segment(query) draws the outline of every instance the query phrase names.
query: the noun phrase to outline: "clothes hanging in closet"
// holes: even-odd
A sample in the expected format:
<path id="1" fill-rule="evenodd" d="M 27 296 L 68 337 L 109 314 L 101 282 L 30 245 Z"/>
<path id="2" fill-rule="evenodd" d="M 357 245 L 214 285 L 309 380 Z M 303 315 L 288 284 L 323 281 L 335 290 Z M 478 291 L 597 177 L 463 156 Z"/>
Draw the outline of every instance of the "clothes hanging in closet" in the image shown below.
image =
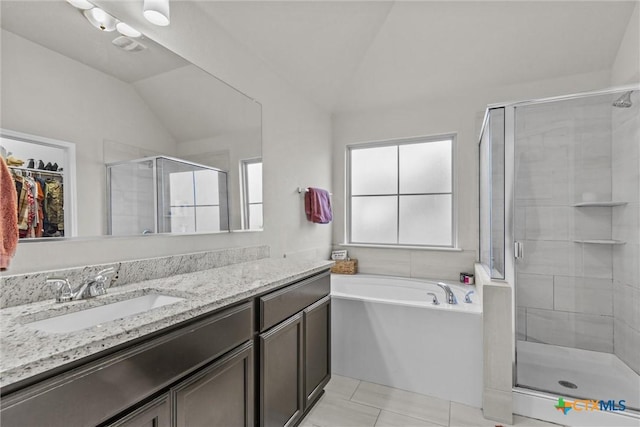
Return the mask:
<path id="1" fill-rule="evenodd" d="M 21 171 L 13 169 L 12 174 L 17 197 L 17 221 L 20 238 L 51 237 L 59 237 L 64 235 L 64 220 L 63 185 L 59 177 L 45 179 L 40 176 L 36 177 L 29 175 L 23 176 Z"/>
<path id="2" fill-rule="evenodd" d="M 54 179 L 47 179 L 45 186 L 45 209 L 47 214 L 50 227 L 46 232 L 51 235 L 57 233 L 63 234 L 64 228 L 63 194 L 63 187 L 61 183 Z"/>
<path id="3" fill-rule="evenodd" d="M 0 255 L 0 271 L 5 271 L 8 267 L 17 247 L 18 239 L 18 231 L 16 217 L 17 202 L 15 192 L 14 194 L 12 176 L 5 162 L 3 156 L 0 156 Z"/>

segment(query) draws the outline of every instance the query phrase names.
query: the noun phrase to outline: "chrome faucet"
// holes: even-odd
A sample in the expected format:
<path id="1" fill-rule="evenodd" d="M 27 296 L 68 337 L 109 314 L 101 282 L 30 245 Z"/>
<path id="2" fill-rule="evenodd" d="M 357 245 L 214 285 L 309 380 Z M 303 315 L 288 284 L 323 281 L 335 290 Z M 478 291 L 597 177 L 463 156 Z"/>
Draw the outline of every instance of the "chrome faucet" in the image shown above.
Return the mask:
<path id="1" fill-rule="evenodd" d="M 450 287 L 446 284 L 441 282 L 439 282 L 435 284 L 443 289 L 445 293 L 447 301 L 450 304 L 457 304 L 457 300 L 453 292 Z"/>
<path id="2" fill-rule="evenodd" d="M 80 286 L 73 288 L 67 278 L 62 278 L 52 277 L 47 279 L 46 284 L 56 286 L 56 302 L 65 302 L 90 298 L 97 296 L 106 294 L 109 286 L 108 282 L 111 274 L 115 272 L 114 268 L 108 268 L 98 272 L 96 276 L 86 279 Z"/>
<path id="3" fill-rule="evenodd" d="M 429 295 L 433 297 L 432 302 L 433 305 L 438 305 L 440 304 L 437 297 L 435 293 L 429 292 L 426 294 Z"/>
<path id="4" fill-rule="evenodd" d="M 469 290 L 465 295 L 465 303 L 473 303 L 473 302 L 470 296 L 476 292 L 473 290 Z"/>

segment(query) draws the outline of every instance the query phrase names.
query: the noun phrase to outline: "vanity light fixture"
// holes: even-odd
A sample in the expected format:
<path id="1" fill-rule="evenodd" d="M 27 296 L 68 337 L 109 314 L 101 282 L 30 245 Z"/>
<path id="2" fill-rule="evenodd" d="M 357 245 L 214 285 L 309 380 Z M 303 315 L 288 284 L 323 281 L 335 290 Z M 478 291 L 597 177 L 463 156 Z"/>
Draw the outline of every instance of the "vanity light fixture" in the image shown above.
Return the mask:
<path id="1" fill-rule="evenodd" d="M 87 0 L 67 0 L 67 2 L 78 9 L 84 10 L 88 10 L 93 8 L 95 6 Z"/>
<path id="2" fill-rule="evenodd" d="M 123 22 L 119 22 L 115 25 L 117 30 L 121 35 L 133 38 L 136 38 L 141 37 L 142 33 L 129 25 Z"/>
<path id="3" fill-rule="evenodd" d="M 78 9 L 92 25 L 102 31 L 109 32 L 116 30 L 125 38 L 140 38 L 142 33 L 124 22 L 118 20 L 114 17 L 103 10 L 95 6 L 87 0 L 65 0 L 70 4 Z M 146 48 L 144 45 L 126 42 L 127 48 L 122 46 L 122 41 L 116 42 L 119 37 L 113 41 L 115 45 L 126 50 L 134 51 L 143 50 Z"/>
<path id="4" fill-rule="evenodd" d="M 169 0 L 144 0 L 143 10 L 143 14 L 146 19 L 150 22 L 156 25 L 163 26 L 168 26 L 170 22 L 170 15 Z"/>
<path id="5" fill-rule="evenodd" d="M 111 32 L 116 29 L 117 20 L 112 16 L 107 13 L 99 8 L 95 7 L 91 9 L 85 10 L 84 9 L 83 13 L 87 20 L 95 27 L 102 31 Z"/>

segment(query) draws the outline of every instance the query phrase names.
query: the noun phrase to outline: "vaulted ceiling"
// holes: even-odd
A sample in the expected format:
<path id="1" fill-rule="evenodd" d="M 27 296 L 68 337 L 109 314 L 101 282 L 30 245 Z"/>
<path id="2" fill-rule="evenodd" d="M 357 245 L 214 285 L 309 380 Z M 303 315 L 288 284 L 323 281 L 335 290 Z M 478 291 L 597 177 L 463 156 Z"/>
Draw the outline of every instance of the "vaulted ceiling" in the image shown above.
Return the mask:
<path id="1" fill-rule="evenodd" d="M 171 0 L 173 23 L 165 31 L 185 28 L 183 8 L 191 8 L 221 28 L 306 97 L 328 111 L 335 112 L 389 107 L 426 99 L 460 95 L 474 89 L 518 84 L 610 69 L 638 0 L 570 0 L 566 1 L 530 0 L 489 1 L 429 0 L 406 1 L 366 0 L 288 0 L 284 1 L 262 0 Z M 139 17 L 142 0 L 113 1 L 93 0 L 120 16 L 120 12 Z M 88 38 L 76 48 L 84 56 L 90 49 Z M 209 39 L 205 28 L 200 36 L 205 44 L 216 40 L 213 31 Z M 31 28 L 48 28 L 43 22 L 34 23 L 25 18 Z M 126 66 L 109 59 L 114 68 L 125 70 Z"/>
<path id="2" fill-rule="evenodd" d="M 368 109 L 400 104 L 428 97 L 440 97 L 481 86 L 490 87 L 606 70 L 612 65 L 636 1 L 449 1 L 201 1 L 192 3 L 310 99 L 330 111 Z"/>

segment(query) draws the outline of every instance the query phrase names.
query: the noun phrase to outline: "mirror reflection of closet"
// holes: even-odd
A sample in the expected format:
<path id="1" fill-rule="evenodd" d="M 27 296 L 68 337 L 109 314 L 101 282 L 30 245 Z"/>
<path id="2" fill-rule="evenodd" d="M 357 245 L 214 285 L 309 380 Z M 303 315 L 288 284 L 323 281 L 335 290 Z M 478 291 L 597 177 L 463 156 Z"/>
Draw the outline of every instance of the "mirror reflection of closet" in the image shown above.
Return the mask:
<path id="1" fill-rule="evenodd" d="M 75 176 L 75 144 L 57 140 L 0 129 L 0 150 L 12 175 L 16 189 L 18 204 L 16 216 L 19 227 L 19 236 L 21 241 L 27 241 L 31 239 L 44 239 L 68 237 L 77 235 L 75 200 L 76 187 Z"/>

